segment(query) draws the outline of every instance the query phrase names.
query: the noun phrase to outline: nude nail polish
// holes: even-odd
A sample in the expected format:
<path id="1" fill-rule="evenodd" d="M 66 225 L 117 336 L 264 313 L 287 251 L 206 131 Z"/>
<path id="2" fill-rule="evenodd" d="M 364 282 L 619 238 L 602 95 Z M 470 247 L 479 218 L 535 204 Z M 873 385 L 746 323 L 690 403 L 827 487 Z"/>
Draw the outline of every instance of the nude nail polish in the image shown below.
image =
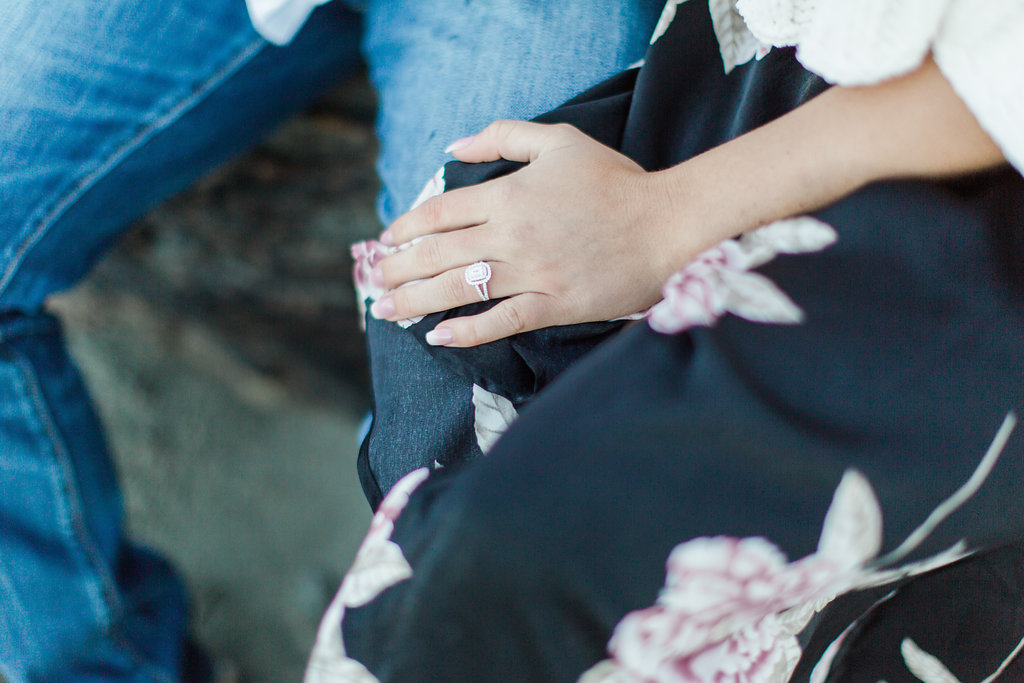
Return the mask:
<path id="1" fill-rule="evenodd" d="M 444 152 L 449 153 L 463 149 L 471 145 L 475 139 L 476 136 L 468 136 L 455 141 L 445 148 Z"/>
<path id="2" fill-rule="evenodd" d="M 371 306 L 370 310 L 372 315 L 379 319 L 386 319 L 395 314 L 395 307 L 393 299 L 389 296 L 378 300 Z"/>
<path id="3" fill-rule="evenodd" d="M 436 328 L 426 333 L 425 338 L 428 344 L 435 346 L 441 346 L 449 344 L 453 341 L 453 332 L 448 328 Z"/>

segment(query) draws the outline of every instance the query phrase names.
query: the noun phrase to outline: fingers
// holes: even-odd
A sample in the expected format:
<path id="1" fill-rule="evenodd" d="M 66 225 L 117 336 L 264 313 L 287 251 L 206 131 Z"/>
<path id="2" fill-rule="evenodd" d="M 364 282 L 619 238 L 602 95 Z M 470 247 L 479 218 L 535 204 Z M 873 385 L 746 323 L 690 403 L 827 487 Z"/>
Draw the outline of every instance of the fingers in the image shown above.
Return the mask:
<path id="1" fill-rule="evenodd" d="M 551 325 L 551 300 L 549 296 L 537 293 L 523 293 L 500 302 L 490 309 L 478 315 L 451 319 L 443 322 L 426 335 L 426 341 L 432 345 L 454 347 L 470 347 L 504 338 L 518 333 L 530 331 Z"/>
<path id="2" fill-rule="evenodd" d="M 466 282 L 466 266 L 461 266 L 424 281 L 413 283 L 389 292 L 371 306 L 371 312 L 375 317 L 391 320 L 400 320 L 454 308 L 483 300 L 482 290 Z M 504 263 L 488 262 L 491 268 L 491 277 L 487 284 L 487 298 L 500 298 L 518 293 L 515 286 L 516 278 L 513 270 Z"/>
<path id="3" fill-rule="evenodd" d="M 476 186 L 456 189 L 433 197 L 396 219 L 381 237 L 382 243 L 393 246 L 407 243 L 418 237 L 480 225 L 487 221 L 490 213 L 502 200 L 497 181 L 490 181 Z M 522 162 L 533 162 L 543 153 L 569 145 L 584 135 L 568 124 L 540 124 L 529 122 L 505 120 L 492 123 L 477 135 L 456 142 L 448 148 L 459 160 L 471 163 L 496 160 L 500 158 Z"/>
<path id="4" fill-rule="evenodd" d="M 493 233 L 481 225 L 453 233 L 431 236 L 389 256 L 378 264 L 372 277 L 381 286 L 387 289 L 397 288 L 407 283 L 436 276 L 458 267 L 486 259 L 497 250 Z"/>
<path id="5" fill-rule="evenodd" d="M 416 238 L 427 235 L 451 231 L 482 224 L 487 220 L 491 197 L 489 183 L 484 183 L 480 185 L 452 190 L 427 199 L 414 209 L 397 218 L 381 236 L 380 241 L 390 246 L 406 244 Z"/>
<path id="6" fill-rule="evenodd" d="M 477 135 L 462 139 L 451 145 L 448 149 L 458 160 L 471 163 L 493 161 L 502 158 L 513 161 L 532 162 L 544 152 L 568 144 L 579 131 L 568 124 L 542 124 L 523 121 L 501 120 L 493 122 Z"/>

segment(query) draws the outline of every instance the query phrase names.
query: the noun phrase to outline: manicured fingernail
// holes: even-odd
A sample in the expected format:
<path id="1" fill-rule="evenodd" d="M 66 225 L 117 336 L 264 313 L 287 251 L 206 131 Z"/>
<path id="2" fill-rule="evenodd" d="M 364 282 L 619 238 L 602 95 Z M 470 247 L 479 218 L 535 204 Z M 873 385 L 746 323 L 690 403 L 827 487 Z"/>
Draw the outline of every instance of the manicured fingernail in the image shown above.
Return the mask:
<path id="1" fill-rule="evenodd" d="M 386 319 L 395 314 L 395 305 L 392 297 L 388 296 L 376 301 L 371 307 L 371 314 L 378 319 Z"/>
<path id="2" fill-rule="evenodd" d="M 451 343 L 453 340 L 453 333 L 449 328 L 439 327 L 426 333 L 425 338 L 428 344 L 435 346 L 442 346 Z"/>
<path id="3" fill-rule="evenodd" d="M 370 282 L 377 287 L 384 288 L 385 284 L 383 276 L 381 265 L 375 265 L 370 272 Z"/>
<path id="4" fill-rule="evenodd" d="M 387 229 L 381 234 L 379 239 L 380 243 L 386 246 L 394 246 L 394 239 L 391 230 Z"/>
<path id="5" fill-rule="evenodd" d="M 475 139 L 476 136 L 468 136 L 455 141 L 448 146 L 444 151 L 445 153 L 449 153 L 463 149 L 471 145 Z"/>

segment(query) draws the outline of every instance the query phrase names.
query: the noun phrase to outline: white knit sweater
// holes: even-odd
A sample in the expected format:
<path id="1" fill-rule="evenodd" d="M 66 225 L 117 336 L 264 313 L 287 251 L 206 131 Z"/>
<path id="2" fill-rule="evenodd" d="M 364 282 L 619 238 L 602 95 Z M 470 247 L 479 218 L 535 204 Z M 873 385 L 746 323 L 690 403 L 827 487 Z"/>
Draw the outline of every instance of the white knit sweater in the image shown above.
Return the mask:
<path id="1" fill-rule="evenodd" d="M 776 46 L 796 45 L 798 58 L 805 67 L 831 82 L 843 85 L 870 85 L 914 70 L 930 52 L 950 83 L 1016 169 L 1024 174 L 1024 65 L 1014 54 L 1018 46 L 1024 48 L 1024 0 L 735 0 L 735 6 L 753 35 L 763 42 Z"/>
<path id="2" fill-rule="evenodd" d="M 914 70 L 930 52 L 947 79 L 1014 166 L 1024 174 L 1024 64 L 1013 57 L 1017 45 L 1024 48 L 1024 0 L 708 0 L 721 43 L 726 70 L 763 52 L 758 46 L 797 46 L 798 57 L 806 68 L 839 85 L 870 85 Z M 246 0 L 254 25 L 270 41 L 280 44 L 290 41 L 313 9 L 329 0 Z M 661 32 L 681 2 L 702 0 L 668 0 Z"/>

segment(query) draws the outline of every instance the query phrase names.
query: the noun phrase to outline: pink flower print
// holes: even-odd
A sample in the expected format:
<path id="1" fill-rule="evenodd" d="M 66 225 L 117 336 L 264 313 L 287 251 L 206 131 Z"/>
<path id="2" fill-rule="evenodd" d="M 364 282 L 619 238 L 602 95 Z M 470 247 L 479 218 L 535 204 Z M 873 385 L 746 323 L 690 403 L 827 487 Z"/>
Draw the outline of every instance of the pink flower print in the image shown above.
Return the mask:
<path id="1" fill-rule="evenodd" d="M 357 552 L 353 565 L 346 575 L 338 592 L 322 618 L 304 678 L 304 683 L 379 683 L 377 679 L 358 662 L 347 656 L 342 636 L 341 625 L 347 608 L 359 607 L 370 602 L 388 588 L 412 576 L 412 569 L 399 546 L 390 540 L 395 522 L 408 503 L 411 493 L 429 477 L 428 468 L 421 468 L 408 474 L 395 484 L 381 503 L 371 522 L 368 533 Z"/>
<path id="2" fill-rule="evenodd" d="M 395 484 L 381 503 L 373 517 L 367 534 L 359 548 L 352 566 L 343 581 L 339 594 L 345 607 L 358 607 L 366 604 L 375 598 L 384 590 L 412 576 L 412 570 L 399 546 L 390 540 L 395 522 L 408 503 L 410 494 L 429 476 L 428 468 L 420 468 L 407 475 Z"/>
<path id="3" fill-rule="evenodd" d="M 696 539 L 676 547 L 669 559 L 667 584 L 654 607 L 628 614 L 617 626 L 608 649 L 620 667 L 634 676 L 627 680 L 659 682 L 740 681 L 769 683 L 786 680 L 800 655 L 794 636 L 806 625 L 806 618 L 791 618 L 790 608 L 832 596 L 848 572 L 831 560 L 814 555 L 791 564 L 775 546 L 760 538 L 739 539 L 719 537 Z M 808 618 L 814 611 L 799 611 Z"/>
<path id="4" fill-rule="evenodd" d="M 848 470 L 840 481 L 824 520 L 816 552 L 790 564 L 778 548 L 763 538 L 698 538 L 677 546 L 668 558 L 666 583 L 654 606 L 627 614 L 615 629 L 608 648 L 611 656 L 584 673 L 577 683 L 783 683 L 790 678 L 801 655 L 796 636 L 836 596 L 853 589 L 886 584 L 945 566 L 965 556 L 963 542 L 935 555 L 894 569 L 868 569 L 870 560 L 887 566 L 903 559 L 927 538 L 932 530 L 974 495 L 991 473 L 1016 425 L 1016 415 L 1010 412 L 972 476 L 924 520 L 895 550 L 876 560 L 882 546 L 882 510 L 868 480 L 855 470 Z M 941 663 L 909 642 L 903 645 L 907 666 L 919 677 L 925 672 L 942 674 Z M 836 641 L 812 672 L 812 680 L 824 680 L 839 645 Z M 769 239 L 775 246 L 800 247 L 799 231 L 788 230 Z M 730 253 L 718 258 L 710 257 L 705 263 L 727 263 Z M 755 261 L 770 254 L 762 249 L 749 252 Z M 939 675 L 928 683 L 956 683 Z M 1024 651 L 1024 640 L 1005 662 Z M 764 247 L 765 233 L 755 239 Z"/>
<path id="5" fill-rule="evenodd" d="M 368 240 L 352 244 L 351 251 L 354 262 L 353 277 L 360 301 L 375 300 L 383 294 L 385 290 L 372 282 L 371 272 L 375 266 L 394 251 L 376 240 Z"/>
<path id="6" fill-rule="evenodd" d="M 676 333 L 694 326 L 710 326 L 727 311 L 726 298 L 718 274 L 723 269 L 738 267 L 737 242 L 727 241 L 702 253 L 690 264 L 670 277 L 663 286 L 663 301 L 652 308 L 649 314 L 649 323 L 654 330 L 665 333 Z"/>
<path id="7" fill-rule="evenodd" d="M 771 260 L 779 253 L 804 253 L 822 250 L 836 240 L 836 233 L 831 227 L 815 219 L 805 216 L 777 222 L 758 229 L 736 240 L 727 240 L 697 256 L 695 260 L 669 278 L 663 287 L 663 299 L 648 312 L 648 320 L 653 330 L 664 333 L 678 333 L 696 326 L 711 326 L 726 312 L 756 322 L 788 324 L 800 323 L 804 317 L 801 309 L 769 279 L 750 270 Z"/>
<path id="8" fill-rule="evenodd" d="M 862 571 L 863 564 L 877 554 L 881 537 L 881 511 L 869 483 L 855 471 L 848 471 L 839 484 L 825 519 L 817 552 L 791 564 L 778 548 L 763 538 L 698 538 L 675 547 L 668 560 L 666 584 L 653 607 L 628 614 L 616 627 L 608 648 L 613 658 L 584 674 L 579 683 L 776 683 L 788 680 L 801 654 L 795 636 L 805 628 L 813 614 L 836 595 L 849 588 Z"/>

